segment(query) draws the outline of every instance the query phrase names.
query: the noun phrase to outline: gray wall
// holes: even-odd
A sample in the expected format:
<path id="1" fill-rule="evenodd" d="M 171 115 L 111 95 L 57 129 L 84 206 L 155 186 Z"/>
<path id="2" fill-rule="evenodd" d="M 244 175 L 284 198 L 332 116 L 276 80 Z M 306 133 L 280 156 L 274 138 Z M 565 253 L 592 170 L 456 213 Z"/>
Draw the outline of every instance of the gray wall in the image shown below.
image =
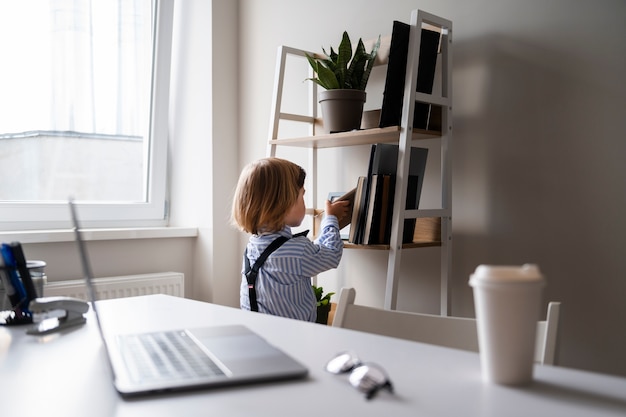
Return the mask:
<path id="1" fill-rule="evenodd" d="M 505 264 L 538 263 L 548 280 L 544 299 L 563 301 L 561 365 L 626 375 L 626 361 L 621 360 L 626 347 L 626 275 L 626 257 L 619 255 L 626 246 L 626 230 L 623 214 L 626 210 L 625 178 L 626 96 L 626 27 L 623 23 L 626 7 L 623 1 L 578 2 L 533 0 L 435 1 L 364 1 L 360 0 L 301 2 L 240 0 L 240 115 L 240 165 L 265 155 L 276 51 L 280 43 L 315 51 L 338 43 L 343 30 L 367 40 L 390 32 L 393 19 L 408 22 L 411 9 L 419 8 L 454 21 L 453 247 L 453 278 L 452 310 L 454 315 L 473 316 L 473 299 L 466 281 L 479 263 Z M 382 306 L 387 254 L 348 250 L 338 271 L 319 277 L 329 289 L 351 284 L 357 288 L 357 302 Z M 399 309 L 438 313 L 438 249 L 426 249 L 403 256 Z M 367 149 L 321 154 L 325 167 L 338 166 L 320 184 L 319 194 L 348 188 L 366 168 Z M 426 184 L 426 204 L 430 204 L 432 184 Z M 294 160 L 307 162 L 303 155 L 287 153 Z"/>

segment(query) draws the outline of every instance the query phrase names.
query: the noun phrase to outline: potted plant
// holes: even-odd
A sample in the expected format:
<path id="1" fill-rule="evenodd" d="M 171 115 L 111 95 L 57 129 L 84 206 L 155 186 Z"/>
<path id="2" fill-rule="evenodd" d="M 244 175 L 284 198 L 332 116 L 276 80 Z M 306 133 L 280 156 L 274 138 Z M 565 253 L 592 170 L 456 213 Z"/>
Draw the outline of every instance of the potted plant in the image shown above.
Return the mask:
<path id="1" fill-rule="evenodd" d="M 306 54 L 309 63 L 315 72 L 315 77 L 306 79 L 313 81 L 326 90 L 319 92 L 318 97 L 321 106 L 323 122 L 326 129 L 331 133 L 335 132 L 348 131 L 360 128 L 364 104 L 366 100 L 366 94 L 365 90 L 380 44 L 380 35 L 371 52 L 367 52 L 361 38 L 358 42 L 353 54 L 351 41 L 348 34 L 345 30 L 337 52 L 331 47 L 329 55 L 323 47 L 324 58 L 313 57 Z"/>
<path id="2" fill-rule="evenodd" d="M 330 292 L 326 294 L 323 293 L 323 287 L 319 287 L 312 285 L 316 297 L 317 303 L 317 317 L 316 322 L 322 324 L 328 324 L 328 317 L 331 307 L 330 299 L 334 292 Z"/>

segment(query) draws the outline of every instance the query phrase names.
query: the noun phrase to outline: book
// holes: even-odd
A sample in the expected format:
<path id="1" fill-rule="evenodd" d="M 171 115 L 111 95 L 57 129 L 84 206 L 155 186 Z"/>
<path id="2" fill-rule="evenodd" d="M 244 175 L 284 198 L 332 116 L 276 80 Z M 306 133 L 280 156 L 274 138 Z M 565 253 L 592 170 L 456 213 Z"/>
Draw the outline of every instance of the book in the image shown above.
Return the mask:
<path id="1" fill-rule="evenodd" d="M 341 192 L 331 192 L 328 196 L 328 200 L 332 202 L 348 200 L 349 202 L 347 209 L 349 214 L 345 216 L 339 222 L 339 229 L 342 229 L 350 224 L 352 220 L 352 213 L 354 205 L 354 201 L 356 192 L 356 187 L 351 190 L 345 193 Z"/>
<path id="2" fill-rule="evenodd" d="M 383 94 L 383 98 L 379 123 L 379 127 L 396 126 L 400 126 L 401 118 L 408 50 L 410 30 L 410 26 L 402 22 L 394 21 L 393 24 L 386 77 Z"/>
<path id="3" fill-rule="evenodd" d="M 373 244 L 377 243 L 378 230 L 380 222 L 382 199 L 382 195 L 383 175 L 373 174 L 369 181 L 369 199 L 364 227 L 363 238 L 363 244 Z"/>
<path id="4" fill-rule="evenodd" d="M 348 208 L 347 206 L 348 212 L 343 218 L 339 220 L 339 230 L 342 230 L 347 227 L 352 223 L 352 213 L 354 206 L 354 198 L 356 194 L 356 187 L 346 193 L 340 192 L 334 192 L 328 193 L 328 200 L 332 202 L 345 200 L 349 201 Z M 350 232 L 348 229 L 347 233 L 342 233 L 341 236 L 342 239 L 348 239 Z"/>
<path id="5" fill-rule="evenodd" d="M 385 224 L 385 239 L 377 243 L 388 244 L 390 240 L 391 219 L 393 211 L 393 205 L 395 193 L 395 182 L 397 169 L 398 153 L 398 145 L 393 144 L 379 143 L 372 146 L 372 155 L 370 159 L 370 166 L 368 170 L 371 176 L 378 175 L 390 175 L 394 184 L 390 186 L 388 196 L 388 205 L 386 208 L 387 216 Z M 419 208 L 419 203 L 427 159 L 428 149 L 426 148 L 411 147 L 407 183 L 406 204 L 404 209 L 415 209 Z M 403 230 L 403 243 L 408 243 L 412 242 L 416 219 L 405 219 Z"/>
<path id="6" fill-rule="evenodd" d="M 432 93 L 440 96 L 443 92 L 443 57 L 441 49 L 441 42 L 440 45 L 440 49 L 437 55 Z M 442 106 L 433 104 L 430 107 L 430 113 L 428 119 L 428 123 L 427 130 L 442 132 Z"/>
<path id="7" fill-rule="evenodd" d="M 397 126 L 401 125 L 401 121 L 406 71 L 410 33 L 410 25 L 394 20 L 393 25 L 384 92 L 379 123 L 379 127 Z M 421 29 L 421 36 L 416 87 L 416 91 L 431 94 L 433 90 L 441 33 L 426 29 Z M 416 102 L 414 111 L 413 128 L 427 129 L 431 106 L 426 103 Z"/>
<path id="8" fill-rule="evenodd" d="M 367 177 L 363 176 L 359 176 L 355 190 L 354 202 L 352 211 L 351 226 L 349 235 L 348 240 L 351 243 L 358 243 L 360 217 L 362 210 L 361 208 L 364 202 L 366 183 L 367 185 Z"/>
<path id="9" fill-rule="evenodd" d="M 365 203 L 365 215 L 366 217 L 362 232 L 363 238 L 361 243 L 368 244 L 373 244 L 373 241 L 370 239 L 371 227 L 374 205 L 376 198 L 376 187 L 371 185 L 371 183 L 378 174 L 383 174 L 387 173 L 379 169 L 380 162 L 379 160 L 381 156 L 377 150 L 377 144 L 372 144 L 371 146 L 370 157 L 368 167 L 368 188 Z M 368 216 L 369 218 L 370 228 L 367 227 L 368 223 Z M 379 210 L 377 214 L 381 211 Z"/>
<path id="10" fill-rule="evenodd" d="M 434 82 L 436 66 L 440 41 L 440 33 L 422 28 L 419 58 L 419 62 L 416 86 L 416 91 L 423 93 L 432 94 Z M 415 128 L 428 129 L 431 109 L 432 106 L 428 103 L 416 102 L 414 112 L 413 125 Z"/>
<path id="11" fill-rule="evenodd" d="M 364 243 L 372 245 L 385 243 L 384 235 L 388 221 L 391 217 L 391 213 L 388 211 L 389 203 L 389 192 L 393 192 L 390 188 L 392 175 L 374 174 L 370 185 L 370 199 L 371 203 L 368 209 L 368 215 L 364 235 Z"/>
<path id="12" fill-rule="evenodd" d="M 376 145 L 374 143 L 371 148 L 368 166 L 368 172 L 364 183 L 357 216 L 357 222 L 353 223 L 351 227 L 357 227 L 354 236 L 354 240 L 350 241 L 351 243 L 360 244 L 364 244 L 364 232 L 370 200 L 370 189 L 369 185 L 372 175 L 373 160 L 375 156 Z"/>
<path id="13" fill-rule="evenodd" d="M 406 210 L 417 209 L 419 205 L 419 197 L 421 193 L 422 176 L 414 175 L 409 175 L 407 183 L 407 191 L 405 208 Z M 403 243 L 409 243 L 413 241 L 416 219 L 412 218 L 410 219 L 405 219 L 403 230 Z"/>
<path id="14" fill-rule="evenodd" d="M 384 175 L 380 218 L 377 243 L 384 244 L 390 242 L 392 212 L 388 209 L 393 206 L 393 197 L 395 190 L 395 177 L 390 175 Z"/>

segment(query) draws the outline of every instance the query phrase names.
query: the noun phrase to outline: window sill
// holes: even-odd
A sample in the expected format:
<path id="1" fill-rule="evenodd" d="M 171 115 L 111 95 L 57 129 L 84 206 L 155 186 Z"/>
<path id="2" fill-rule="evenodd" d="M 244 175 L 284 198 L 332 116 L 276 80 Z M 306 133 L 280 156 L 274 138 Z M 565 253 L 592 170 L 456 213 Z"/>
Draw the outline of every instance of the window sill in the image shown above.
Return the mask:
<path id="1" fill-rule="evenodd" d="M 198 229 L 194 227 L 152 227 L 148 228 L 117 228 L 95 229 L 81 229 L 82 237 L 87 241 L 159 238 L 197 237 L 198 233 Z M 4 232 L 0 232 L 0 241 L 5 242 L 18 241 L 23 244 L 30 243 L 43 243 L 66 242 L 75 240 L 73 229 L 61 229 L 59 230 L 10 231 Z"/>

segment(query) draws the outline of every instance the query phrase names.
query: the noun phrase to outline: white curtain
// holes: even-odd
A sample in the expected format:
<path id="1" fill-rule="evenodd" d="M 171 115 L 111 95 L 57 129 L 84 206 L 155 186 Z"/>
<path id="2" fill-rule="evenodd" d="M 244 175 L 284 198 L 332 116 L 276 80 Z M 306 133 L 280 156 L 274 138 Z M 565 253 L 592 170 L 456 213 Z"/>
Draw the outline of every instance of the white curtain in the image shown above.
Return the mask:
<path id="1" fill-rule="evenodd" d="M 143 136 L 147 125 L 149 102 L 151 51 L 150 44 L 151 34 L 150 19 L 144 19 L 152 10 L 150 0 L 28 0 L 30 1 L 0 2 L 0 47 L 4 58 L 0 71 L 0 111 L 3 116 L 0 122 L 0 134 L 26 132 L 36 130 L 103 134 L 129 136 Z"/>

